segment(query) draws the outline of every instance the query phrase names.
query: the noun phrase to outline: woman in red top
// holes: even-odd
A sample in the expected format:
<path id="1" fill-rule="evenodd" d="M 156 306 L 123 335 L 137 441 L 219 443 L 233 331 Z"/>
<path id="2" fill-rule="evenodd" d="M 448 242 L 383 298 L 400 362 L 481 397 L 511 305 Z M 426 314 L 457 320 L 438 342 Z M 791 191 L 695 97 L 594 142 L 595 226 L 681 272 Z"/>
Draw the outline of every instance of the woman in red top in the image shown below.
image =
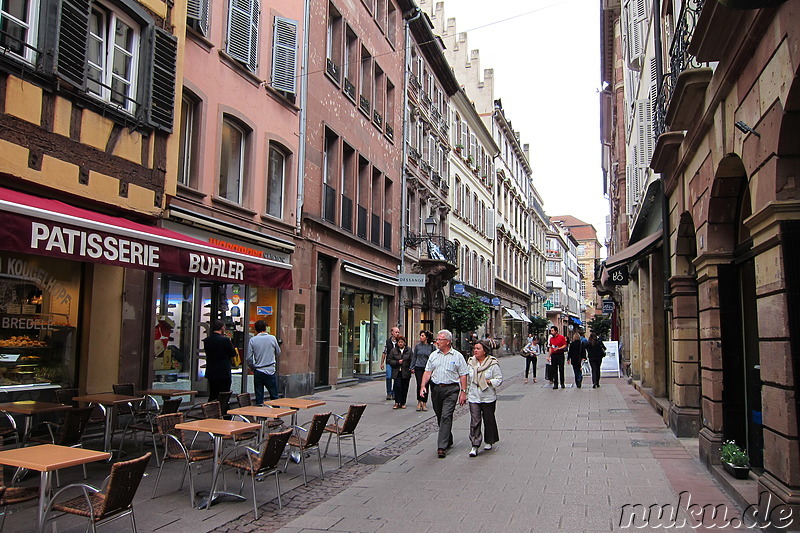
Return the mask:
<path id="1" fill-rule="evenodd" d="M 550 339 L 549 355 L 548 360 L 551 365 L 552 371 L 551 375 L 554 383 L 553 389 L 558 389 L 560 380 L 562 390 L 565 386 L 565 377 L 564 373 L 565 357 L 565 353 L 567 349 L 567 341 L 565 337 L 559 334 L 557 326 L 551 326 L 550 330 L 552 335 Z"/>

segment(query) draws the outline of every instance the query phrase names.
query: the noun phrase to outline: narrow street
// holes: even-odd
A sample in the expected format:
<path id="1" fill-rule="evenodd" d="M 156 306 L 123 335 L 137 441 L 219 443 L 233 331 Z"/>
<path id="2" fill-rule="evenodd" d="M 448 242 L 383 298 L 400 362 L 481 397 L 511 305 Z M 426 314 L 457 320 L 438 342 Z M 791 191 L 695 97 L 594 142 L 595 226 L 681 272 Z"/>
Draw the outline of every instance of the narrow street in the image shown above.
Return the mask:
<path id="1" fill-rule="evenodd" d="M 412 410 L 392 411 L 389 402 L 381 402 L 383 382 L 318 394 L 333 406 L 362 401 L 369 404 L 360 435 L 375 437 L 374 425 L 378 419 L 387 439 L 366 451 L 364 436 L 359 441 L 364 454 L 360 464 L 326 472 L 325 481 L 315 480 L 308 491 L 299 488 L 285 495 L 281 512 L 273 501 L 255 523 L 251 512 L 215 531 L 280 531 L 284 533 L 307 531 L 387 532 L 464 531 L 609 531 L 619 529 L 622 507 L 627 504 L 678 504 L 680 491 L 690 491 L 692 503 L 725 505 L 730 513 L 741 516 L 733 503 L 724 495 L 696 459 L 697 439 L 676 439 L 637 391 L 622 379 L 604 378 L 599 389 L 573 387 L 568 369 L 568 389 L 553 390 L 540 379 L 538 384 L 522 384 L 522 358 L 508 357 L 500 360 L 506 379 L 497 402 L 501 441 L 495 449 L 470 460 L 467 435 L 469 415 L 466 408 L 459 408 L 454 426 L 455 443 L 445 460 L 435 457 L 435 420 Z M 396 434 L 385 424 L 395 422 Z M 688 525 L 674 530 L 698 530 Z"/>

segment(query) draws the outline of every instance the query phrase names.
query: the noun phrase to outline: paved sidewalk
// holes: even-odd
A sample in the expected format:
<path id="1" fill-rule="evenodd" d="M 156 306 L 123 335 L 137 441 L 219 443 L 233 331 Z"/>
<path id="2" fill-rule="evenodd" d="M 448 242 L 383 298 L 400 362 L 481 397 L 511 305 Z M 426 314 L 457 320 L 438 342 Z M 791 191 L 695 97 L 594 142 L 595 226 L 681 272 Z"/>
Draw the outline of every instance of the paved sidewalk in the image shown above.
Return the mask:
<path id="1" fill-rule="evenodd" d="M 385 384 L 383 380 L 322 392 L 312 396 L 327 401 L 326 406 L 299 414 L 302 423 L 318 412 L 345 413 L 350 404 L 365 402 L 368 406 L 357 430 L 360 462 L 354 465 L 350 441 L 344 443 L 345 466 L 338 468 L 335 440 L 331 444 L 331 454 L 323 460 L 325 479 L 319 479 L 315 456 L 308 462 L 309 484 L 304 487 L 300 465 L 291 464 L 281 478 L 283 509 L 278 509 L 272 477 L 258 485 L 261 516 L 255 521 L 251 501 L 218 503 L 209 510 L 191 509 L 186 488 L 176 491 L 181 466 L 174 462 L 166 469 L 156 499 L 150 498 L 157 471 L 153 461 L 134 501 L 139 532 L 242 532 L 257 531 L 291 533 L 305 531 L 362 532 L 491 531 L 495 532 L 554 531 L 618 531 L 624 504 L 677 505 L 681 491 L 690 491 L 692 503 L 722 505 L 739 516 L 738 511 L 697 460 L 697 439 L 676 439 L 637 391 L 622 379 L 604 378 L 599 389 L 573 387 L 569 376 L 566 389 L 553 390 L 546 383 L 522 384 L 523 358 L 505 357 L 499 360 L 506 380 L 500 390 L 497 411 L 501 442 L 494 449 L 469 459 L 468 409 L 460 406 L 454 425 L 455 442 L 446 459 L 436 458 L 436 423 L 433 411 L 418 412 L 412 386 L 407 410 L 391 410 L 393 402 L 385 400 Z M 33 531 L 35 506 L 28 503 L 6 518 L 6 531 Z M 60 533 L 85 530 L 85 522 L 72 517 L 57 520 Z M 110 469 L 107 464 L 93 464 L 90 475 L 97 484 Z M 79 469 L 62 472 L 62 483 L 80 481 Z M 210 483 L 208 467 L 195 480 L 199 491 Z M 109 531 L 129 530 L 125 520 L 106 527 Z M 696 531 L 690 524 L 671 528 L 677 531 Z M 26 481 L 36 485 L 35 475 Z M 679 525 L 686 513 L 678 514 Z"/>
<path id="2" fill-rule="evenodd" d="M 379 433 L 388 438 L 365 453 L 359 466 L 350 463 L 329 473 L 313 487 L 285 495 L 283 509 L 279 511 L 272 501 L 257 522 L 250 513 L 216 531 L 279 531 L 283 533 L 328 531 L 343 532 L 509 531 L 613 531 L 634 516 L 622 514 L 624 504 L 678 505 L 681 491 L 690 491 L 692 503 L 722 505 L 739 517 L 739 512 L 696 459 L 696 439 L 676 439 L 637 391 L 621 379 L 604 378 L 599 389 L 573 387 L 568 379 L 567 389 L 552 390 L 547 383 L 522 384 L 523 359 L 508 356 L 500 360 L 506 380 L 500 391 L 497 414 L 502 441 L 492 450 L 469 459 L 468 411 L 460 407 L 454 427 L 455 444 L 445 459 L 436 458 L 436 419 L 415 416 L 415 411 L 391 411 L 391 402 L 372 401 L 367 411 L 372 417 L 362 422 L 373 438 Z M 321 398 L 348 397 L 356 401 L 383 397 L 383 381 L 317 395 Z M 680 527 L 687 513 L 679 512 L 671 530 L 692 531 L 705 528 L 691 521 Z M 643 525 L 641 516 L 631 526 Z M 375 431 L 376 414 L 381 431 Z"/>

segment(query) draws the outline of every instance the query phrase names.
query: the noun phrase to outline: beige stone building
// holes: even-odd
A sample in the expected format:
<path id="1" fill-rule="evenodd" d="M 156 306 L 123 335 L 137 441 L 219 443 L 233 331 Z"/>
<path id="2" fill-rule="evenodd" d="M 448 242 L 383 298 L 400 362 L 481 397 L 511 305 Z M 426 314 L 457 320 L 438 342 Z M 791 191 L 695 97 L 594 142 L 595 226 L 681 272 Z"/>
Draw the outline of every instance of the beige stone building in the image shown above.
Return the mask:
<path id="1" fill-rule="evenodd" d="M 760 494 L 770 494 L 775 501 L 791 505 L 795 517 L 800 509 L 800 416 L 798 386 L 800 379 L 800 254 L 800 190 L 797 185 L 800 99 L 800 1 L 769 2 L 771 9 L 760 9 L 766 2 L 739 0 L 665 2 L 655 11 L 647 1 L 602 1 L 602 128 L 607 186 L 612 202 L 611 252 L 599 281 L 601 290 L 618 301 L 620 336 L 631 362 L 632 378 L 677 435 L 699 437 L 700 458 L 746 505 Z M 732 439 L 748 451 L 755 490 L 743 490 L 719 469 L 721 443 Z"/>

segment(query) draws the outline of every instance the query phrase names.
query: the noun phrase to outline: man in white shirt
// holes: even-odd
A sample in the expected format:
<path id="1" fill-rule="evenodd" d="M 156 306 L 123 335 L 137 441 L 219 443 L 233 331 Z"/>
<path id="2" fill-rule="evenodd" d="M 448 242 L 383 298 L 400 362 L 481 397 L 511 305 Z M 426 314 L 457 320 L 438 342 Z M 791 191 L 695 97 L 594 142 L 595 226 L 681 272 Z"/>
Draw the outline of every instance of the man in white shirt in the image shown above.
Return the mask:
<path id="1" fill-rule="evenodd" d="M 469 368 L 463 355 L 458 351 L 452 348 L 452 333 L 448 330 L 440 330 L 436 338 L 437 349 L 431 353 L 423 375 L 420 390 L 420 395 L 425 396 L 430 382 L 431 397 L 439 428 L 437 444 L 437 454 L 440 459 L 446 457 L 446 450 L 453 445 L 452 425 L 456 402 L 460 405 L 464 405 L 467 400 L 467 376 L 469 372 Z"/>
<path id="2" fill-rule="evenodd" d="M 250 339 L 247 349 L 246 364 L 254 372 L 255 405 L 262 405 L 264 400 L 264 388 L 266 384 L 271 400 L 278 399 L 278 391 L 276 371 L 276 357 L 281 351 L 276 337 L 266 332 L 266 322 L 262 320 L 257 320 L 254 325 L 256 335 Z"/>

